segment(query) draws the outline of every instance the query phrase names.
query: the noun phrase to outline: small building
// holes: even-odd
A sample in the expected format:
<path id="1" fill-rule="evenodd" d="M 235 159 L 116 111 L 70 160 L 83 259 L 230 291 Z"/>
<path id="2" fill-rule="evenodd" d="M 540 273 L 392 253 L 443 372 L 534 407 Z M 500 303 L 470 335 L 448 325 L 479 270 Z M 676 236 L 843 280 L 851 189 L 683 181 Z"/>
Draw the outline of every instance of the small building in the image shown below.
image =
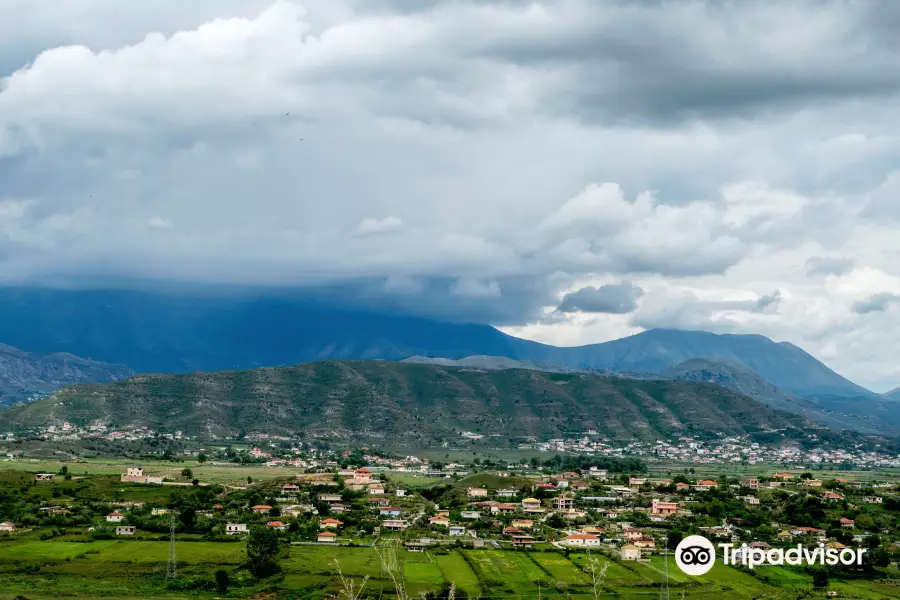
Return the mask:
<path id="1" fill-rule="evenodd" d="M 518 533 L 512 534 L 510 535 L 511 545 L 518 547 L 529 547 L 533 546 L 534 542 L 533 536 L 520 532 Z"/>
<path id="2" fill-rule="evenodd" d="M 343 522 L 339 520 L 331 518 L 325 518 L 319 522 L 320 529 L 335 529 L 343 525 Z"/>
<path id="3" fill-rule="evenodd" d="M 449 526 L 449 536 L 465 536 L 467 529 L 463 526 Z"/>
<path id="4" fill-rule="evenodd" d="M 481 517 L 481 513 L 478 511 L 461 511 L 460 514 L 461 518 L 466 519 L 478 519 Z"/>
<path id="5" fill-rule="evenodd" d="M 434 526 L 448 527 L 450 522 L 448 518 L 441 515 L 440 515 L 429 518 L 429 523 Z"/>
<path id="6" fill-rule="evenodd" d="M 523 530 L 529 530 L 533 528 L 533 521 L 528 519 L 516 519 L 511 522 L 511 526 L 518 529 Z"/>
<path id="7" fill-rule="evenodd" d="M 318 533 L 317 538 L 317 542 L 324 543 L 335 543 L 337 538 L 337 534 L 333 532 L 329 531 L 323 531 Z"/>
<path id="8" fill-rule="evenodd" d="M 807 487 L 812 487 L 817 488 L 822 487 L 824 481 L 820 480 L 814 479 L 804 480 L 804 485 Z"/>
<path id="9" fill-rule="evenodd" d="M 467 496 L 470 498 L 484 498 L 488 497 L 488 490 L 484 488 L 475 487 L 471 487 L 467 489 Z"/>
<path id="10" fill-rule="evenodd" d="M 407 550 L 410 552 L 424 552 L 427 545 L 420 542 L 407 542 L 405 545 Z"/>
<path id="11" fill-rule="evenodd" d="M 568 510 L 572 509 L 574 505 L 574 501 L 573 497 L 569 494 L 564 494 L 554 498 L 553 498 L 551 502 L 553 509 L 558 510 Z"/>
<path id="12" fill-rule="evenodd" d="M 541 501 L 537 499 L 533 498 L 527 498 L 522 500 L 521 505 L 522 509 L 527 510 L 541 509 Z"/>
<path id="13" fill-rule="evenodd" d="M 269 505 L 256 505 L 251 507 L 251 511 L 258 514 L 265 514 L 269 512 L 273 507 Z"/>
<path id="14" fill-rule="evenodd" d="M 115 510 L 114 512 L 108 514 L 105 518 L 107 522 L 114 523 L 118 523 L 124 521 L 124 515 Z"/>
<path id="15" fill-rule="evenodd" d="M 50 473 L 38 473 L 36 474 L 35 475 L 35 481 L 53 481 L 54 477 L 54 474 Z"/>
<path id="16" fill-rule="evenodd" d="M 580 533 L 574 533 L 568 535 L 561 543 L 568 546 L 589 547 L 595 547 L 600 545 L 600 538 L 592 534 Z"/>
<path id="17" fill-rule="evenodd" d="M 862 502 L 867 503 L 871 503 L 882 504 L 883 500 L 882 497 L 872 496 L 865 496 L 862 498 Z"/>
<path id="18" fill-rule="evenodd" d="M 395 492 L 396 497 L 405 497 L 407 492 L 406 491 L 405 489 L 397 489 Z"/>
<path id="19" fill-rule="evenodd" d="M 718 487 L 718 483 L 712 480 L 702 480 L 697 482 L 692 488 L 698 491 L 708 491 L 711 489 Z"/>
<path id="20" fill-rule="evenodd" d="M 756 477 L 744 477 L 741 483 L 743 487 L 753 490 L 758 490 L 760 486 L 759 483 L 759 479 Z"/>
<path id="21" fill-rule="evenodd" d="M 296 496 L 299 492 L 299 486 L 292 484 L 284 484 L 281 489 L 282 494 L 286 496 Z"/>
<path id="22" fill-rule="evenodd" d="M 237 535 L 250 533 L 249 532 L 247 524 L 241 523 L 227 523 L 225 531 L 226 535 Z"/>
<path id="23" fill-rule="evenodd" d="M 847 529 L 852 529 L 855 525 L 855 521 L 851 519 L 844 518 L 840 518 L 839 521 L 842 528 Z"/>
<path id="24" fill-rule="evenodd" d="M 380 526 L 381 528 L 389 530 L 398 531 L 402 531 L 408 527 L 408 523 L 404 520 L 394 519 L 383 520 Z"/>
<path id="25" fill-rule="evenodd" d="M 383 506 L 379 508 L 379 514 L 383 516 L 398 516 L 402 513 L 402 509 L 398 507 Z"/>
<path id="26" fill-rule="evenodd" d="M 10 533 L 15 531 L 15 526 L 13 522 L 9 521 L 5 521 L 0 524 L 0 532 Z"/>
<path id="27" fill-rule="evenodd" d="M 385 487 L 381 484 L 376 485 L 370 485 L 368 488 L 368 493 L 371 495 L 381 495 L 385 494 Z"/>
<path id="28" fill-rule="evenodd" d="M 115 534 L 119 536 L 127 536 L 134 535 L 136 531 L 136 527 L 128 525 L 120 525 L 115 528 Z"/>
<path id="29" fill-rule="evenodd" d="M 283 531 L 287 529 L 287 525 L 280 521 L 269 521 L 266 525 L 267 527 L 275 529 L 279 531 Z"/>
<path id="30" fill-rule="evenodd" d="M 676 514 L 678 509 L 678 503 L 674 502 L 664 502 L 655 498 L 651 504 L 651 515 L 665 517 Z"/>
<path id="31" fill-rule="evenodd" d="M 641 549 L 636 546 L 632 545 L 626 545 L 620 548 L 620 559 L 624 561 L 636 561 L 640 559 L 642 554 Z"/>
<path id="32" fill-rule="evenodd" d="M 331 504 L 336 503 L 340 503 L 344 500 L 340 494 L 334 494 L 324 493 L 322 494 L 318 494 L 317 498 L 319 502 L 323 502 Z"/>
<path id="33" fill-rule="evenodd" d="M 760 500 L 753 496 L 748 496 L 750 495 L 743 497 L 743 500 L 745 504 L 752 505 L 758 505 L 760 504 Z"/>
<path id="34" fill-rule="evenodd" d="M 518 495 L 518 491 L 511 489 L 503 489 L 497 491 L 495 495 L 500 498 L 513 498 Z"/>

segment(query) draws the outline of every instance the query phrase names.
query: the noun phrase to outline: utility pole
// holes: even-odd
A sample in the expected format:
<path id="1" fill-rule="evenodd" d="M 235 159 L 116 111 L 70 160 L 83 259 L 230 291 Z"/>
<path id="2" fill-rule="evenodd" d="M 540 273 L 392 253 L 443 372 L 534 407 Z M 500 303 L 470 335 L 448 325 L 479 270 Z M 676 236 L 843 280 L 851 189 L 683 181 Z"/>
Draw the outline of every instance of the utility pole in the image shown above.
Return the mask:
<path id="1" fill-rule="evenodd" d="M 175 528 L 176 530 L 175 513 L 174 509 L 171 513 L 170 524 L 170 543 L 166 577 L 167 580 L 171 579 L 175 579 L 177 574 L 176 567 Z"/>
<path id="2" fill-rule="evenodd" d="M 663 556 L 664 561 L 663 578 L 661 583 L 659 600 L 670 600 L 668 570 L 668 540 L 666 540 Z"/>

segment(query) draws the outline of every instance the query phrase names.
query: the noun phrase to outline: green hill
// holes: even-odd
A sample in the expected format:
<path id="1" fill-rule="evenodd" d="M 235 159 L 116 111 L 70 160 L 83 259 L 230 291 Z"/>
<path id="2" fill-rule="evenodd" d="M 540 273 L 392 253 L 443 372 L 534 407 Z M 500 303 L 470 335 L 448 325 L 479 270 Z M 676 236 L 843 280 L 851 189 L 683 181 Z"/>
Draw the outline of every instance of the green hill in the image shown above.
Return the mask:
<path id="1" fill-rule="evenodd" d="M 116 383 L 75 385 L 42 400 L 10 408 L 0 413 L 0 428 L 31 429 L 65 421 L 81 426 L 100 420 L 115 428 L 145 425 L 157 431 L 183 430 L 186 434 L 223 436 L 246 432 L 298 432 L 305 435 L 431 444 L 459 438 L 459 432 L 469 431 L 513 441 L 532 436 L 541 440 L 593 429 L 616 440 L 657 439 L 675 434 L 739 434 L 803 424 L 802 418 L 773 410 L 739 393 L 714 384 L 690 382 L 633 380 L 598 375 L 550 373 L 527 370 L 484 370 L 376 361 L 325 361 L 289 367 L 207 373 L 140 375 Z"/>

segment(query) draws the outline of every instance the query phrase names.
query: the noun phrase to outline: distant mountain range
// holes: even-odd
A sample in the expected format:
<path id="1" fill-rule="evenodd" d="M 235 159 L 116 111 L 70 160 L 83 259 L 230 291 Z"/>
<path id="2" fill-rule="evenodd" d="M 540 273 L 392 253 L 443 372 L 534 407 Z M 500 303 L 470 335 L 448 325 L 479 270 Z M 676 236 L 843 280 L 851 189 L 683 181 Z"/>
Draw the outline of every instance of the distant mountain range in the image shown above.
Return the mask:
<path id="1" fill-rule="evenodd" d="M 13 347 L 0 344 L 0 406 L 20 402 L 35 395 L 48 394 L 64 386 L 78 383 L 119 381 L 135 373 L 128 367 L 89 360 L 65 353 L 57 353 L 43 354 L 26 352 Z"/>
<path id="2" fill-rule="evenodd" d="M 574 347 L 556 347 L 516 338 L 487 325 L 451 323 L 415 317 L 325 307 L 273 292 L 260 296 L 221 293 L 216 295 L 167 294 L 132 291 L 88 291 L 8 288 L 0 289 L 0 340 L 31 351 L 69 353 L 111 363 L 127 365 L 138 372 L 188 372 L 280 366 L 331 359 L 398 361 L 417 356 L 456 361 L 473 357 L 502 357 L 526 368 L 563 371 L 576 370 L 660 375 L 693 359 L 730 363 L 730 374 L 720 380 L 740 379 L 742 385 L 763 389 L 760 382 L 750 382 L 747 371 L 736 371 L 734 365 L 750 370 L 778 391 L 765 394 L 772 406 L 789 407 L 801 414 L 816 411 L 857 422 L 876 421 L 892 428 L 900 416 L 900 406 L 840 376 L 800 348 L 756 335 L 720 335 L 705 332 L 657 329 L 605 343 Z M 700 373 L 682 378 L 704 379 L 708 374 Z M 809 401 L 800 407 L 795 396 Z"/>
<path id="3" fill-rule="evenodd" d="M 529 438 L 546 439 L 593 430 L 617 440 L 653 440 L 679 435 L 734 435 L 806 428 L 805 419 L 772 409 L 724 387 L 707 383 L 631 379 L 576 373 L 552 373 L 519 369 L 493 370 L 379 361 L 323 361 L 282 368 L 170 375 L 139 375 L 118 383 L 73 385 L 37 402 L 21 404 L 0 412 L 0 429 L 34 428 L 64 421 L 83 426 L 99 419 L 116 428 L 133 425 L 168 431 L 179 429 L 193 435 L 235 435 L 241 432 L 294 432 L 336 440 L 374 440 L 386 444 L 421 444 L 430 446 L 449 441 L 461 442 L 461 431 L 500 436 L 495 444 L 505 444 Z"/>

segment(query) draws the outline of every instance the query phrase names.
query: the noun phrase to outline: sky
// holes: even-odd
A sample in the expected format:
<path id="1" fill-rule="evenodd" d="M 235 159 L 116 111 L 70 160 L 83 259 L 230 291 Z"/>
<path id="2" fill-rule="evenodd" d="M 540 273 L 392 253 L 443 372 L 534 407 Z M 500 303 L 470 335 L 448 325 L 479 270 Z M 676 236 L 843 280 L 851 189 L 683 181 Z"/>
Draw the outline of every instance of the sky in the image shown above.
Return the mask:
<path id="1" fill-rule="evenodd" d="M 0 5 L 0 284 L 105 284 L 132 280 L 297 287 L 347 302 L 455 320 L 491 323 L 512 334 L 562 346 L 600 342 L 658 327 L 761 334 L 799 345 L 846 376 L 879 392 L 900 385 L 900 202 L 900 37 L 900 3 L 889 1 L 695 2 L 560 0 L 555 2 L 382 0 L 157 0 L 146 4 L 112 0 L 4 0 Z"/>

